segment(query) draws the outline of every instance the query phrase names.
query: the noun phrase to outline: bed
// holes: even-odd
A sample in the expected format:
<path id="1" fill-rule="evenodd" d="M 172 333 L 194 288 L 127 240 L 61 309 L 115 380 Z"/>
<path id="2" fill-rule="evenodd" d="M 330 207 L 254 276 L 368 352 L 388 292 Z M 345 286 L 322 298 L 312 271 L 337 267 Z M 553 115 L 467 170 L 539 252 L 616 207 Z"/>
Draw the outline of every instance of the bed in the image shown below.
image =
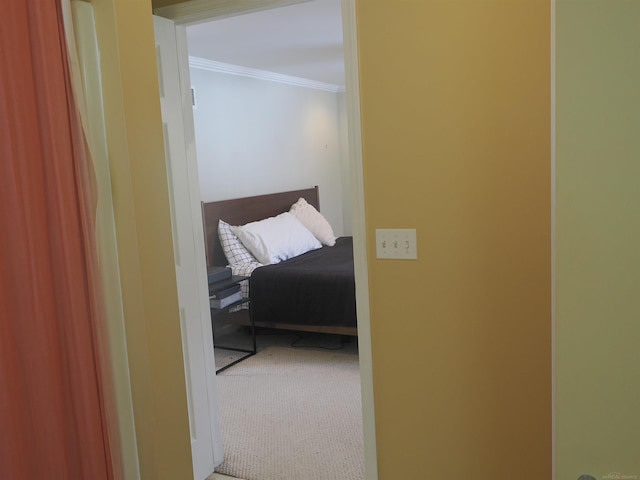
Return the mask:
<path id="1" fill-rule="evenodd" d="M 280 329 L 350 335 L 357 336 L 352 237 L 339 237 L 334 246 L 323 246 L 274 264 L 260 266 L 252 272 L 248 283 L 251 301 L 251 313 L 255 326 Z M 299 190 L 220 201 L 202 203 L 202 210 L 207 261 L 208 266 L 227 266 L 229 262 L 223 250 L 218 231 L 219 220 L 232 225 L 242 225 L 275 216 L 290 210 L 291 206 L 302 198 L 319 212 L 318 186 L 309 189 Z M 249 311 L 233 312 L 237 323 L 249 323 Z"/>

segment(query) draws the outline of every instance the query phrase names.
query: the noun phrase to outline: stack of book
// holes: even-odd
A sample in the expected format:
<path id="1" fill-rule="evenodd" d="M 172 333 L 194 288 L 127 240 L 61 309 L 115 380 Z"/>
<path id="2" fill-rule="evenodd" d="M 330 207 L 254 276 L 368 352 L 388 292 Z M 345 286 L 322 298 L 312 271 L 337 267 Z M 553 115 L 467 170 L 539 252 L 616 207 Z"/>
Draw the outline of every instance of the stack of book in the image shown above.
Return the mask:
<path id="1" fill-rule="evenodd" d="M 208 273 L 210 308 L 221 309 L 241 300 L 243 296 L 239 282 L 233 282 L 233 280 L 230 268 L 218 267 L 210 267 Z"/>
<path id="2" fill-rule="evenodd" d="M 210 307 L 212 308 L 221 309 L 241 300 L 243 297 L 240 284 L 236 283 L 221 290 L 210 292 Z"/>
<path id="3" fill-rule="evenodd" d="M 216 283 L 231 279 L 232 275 L 232 270 L 228 267 L 223 267 L 213 266 L 207 268 L 208 281 L 209 287 Z"/>

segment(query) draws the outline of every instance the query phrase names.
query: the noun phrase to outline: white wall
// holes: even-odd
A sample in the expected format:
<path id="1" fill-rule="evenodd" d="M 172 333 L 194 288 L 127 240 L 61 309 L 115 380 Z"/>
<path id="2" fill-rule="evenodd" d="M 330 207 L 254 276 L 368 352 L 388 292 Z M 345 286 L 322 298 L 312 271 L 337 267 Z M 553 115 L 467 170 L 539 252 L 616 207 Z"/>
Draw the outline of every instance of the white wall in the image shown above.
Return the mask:
<path id="1" fill-rule="evenodd" d="M 195 90 L 196 104 L 194 116 L 201 195 L 204 202 L 319 186 L 321 211 L 333 227 L 336 235 L 351 234 L 344 227 L 344 209 L 350 210 L 349 202 L 343 205 L 343 190 L 339 123 L 338 100 L 336 93 L 211 71 L 193 67 L 190 70 L 192 86 Z"/>

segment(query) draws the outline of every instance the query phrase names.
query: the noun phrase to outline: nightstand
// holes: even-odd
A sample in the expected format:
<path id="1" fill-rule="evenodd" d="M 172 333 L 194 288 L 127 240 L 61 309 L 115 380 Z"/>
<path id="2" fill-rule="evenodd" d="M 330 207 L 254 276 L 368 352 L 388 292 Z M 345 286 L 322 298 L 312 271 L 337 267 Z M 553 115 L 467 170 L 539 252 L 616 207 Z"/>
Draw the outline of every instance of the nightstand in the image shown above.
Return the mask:
<path id="1" fill-rule="evenodd" d="M 214 349 L 225 350 L 244 353 L 245 354 L 224 365 L 216 370 L 216 374 L 221 372 L 253 355 L 257 353 L 255 327 L 251 313 L 250 298 L 242 298 L 220 308 L 210 307 L 214 345 Z M 216 338 L 216 328 L 221 331 L 224 324 L 224 320 L 232 318 L 234 314 L 229 312 L 236 307 L 240 307 L 246 305 L 249 307 L 250 329 L 251 332 L 248 340 L 250 344 L 250 348 L 242 348 L 235 345 L 224 345 L 224 335 L 219 335 Z M 249 278 L 248 276 L 232 276 L 232 277 L 216 282 L 209 284 L 210 304 L 216 296 L 216 293 L 230 288 Z M 232 321 L 226 324 L 233 323 Z"/>

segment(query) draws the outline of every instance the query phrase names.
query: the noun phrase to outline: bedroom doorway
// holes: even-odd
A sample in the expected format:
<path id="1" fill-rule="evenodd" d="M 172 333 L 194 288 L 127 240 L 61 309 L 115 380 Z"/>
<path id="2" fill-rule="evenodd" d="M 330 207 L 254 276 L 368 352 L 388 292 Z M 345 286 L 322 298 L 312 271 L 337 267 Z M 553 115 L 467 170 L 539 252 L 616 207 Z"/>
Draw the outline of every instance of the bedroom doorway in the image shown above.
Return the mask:
<path id="1" fill-rule="evenodd" d="M 347 90 L 351 93 L 346 99 L 346 105 L 348 128 L 348 154 L 352 179 L 347 188 L 350 192 L 348 210 L 354 212 L 352 229 L 354 238 L 354 256 L 356 272 L 359 335 L 358 340 L 360 363 L 360 378 L 362 394 L 362 409 L 365 447 L 366 479 L 377 478 L 375 450 L 375 435 L 374 426 L 370 334 L 368 311 L 368 291 L 366 270 L 365 234 L 362 177 L 362 165 L 360 143 L 359 101 L 357 93 L 358 84 L 357 75 L 357 54 L 355 34 L 355 6 L 353 0 L 344 0 L 342 6 L 344 27 L 345 62 L 347 74 Z M 225 16 L 238 15 L 257 8 L 247 4 L 232 6 L 227 2 L 211 0 L 209 7 L 205 7 L 195 14 L 188 7 L 191 2 L 155 10 L 156 14 L 174 20 L 176 24 L 185 26 Z M 260 8 L 272 8 L 303 2 L 288 0 L 268 1 L 261 2 Z M 195 91 L 195 99 L 197 109 L 198 92 Z M 203 2 L 198 2 L 202 7 Z"/>

